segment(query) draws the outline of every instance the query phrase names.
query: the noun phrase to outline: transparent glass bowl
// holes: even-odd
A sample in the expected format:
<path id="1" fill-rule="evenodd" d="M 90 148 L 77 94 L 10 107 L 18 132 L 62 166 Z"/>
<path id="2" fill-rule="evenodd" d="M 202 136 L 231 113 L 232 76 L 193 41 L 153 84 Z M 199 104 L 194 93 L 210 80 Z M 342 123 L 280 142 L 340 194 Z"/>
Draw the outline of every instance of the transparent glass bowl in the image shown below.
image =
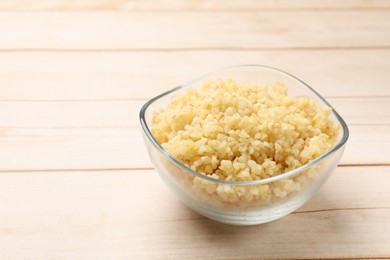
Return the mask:
<path id="1" fill-rule="evenodd" d="M 142 108 L 140 112 L 140 120 L 144 135 L 144 140 L 151 160 L 162 179 L 186 205 L 195 211 L 211 219 L 224 223 L 239 225 L 251 225 L 264 223 L 278 219 L 292 212 L 307 202 L 324 183 L 336 167 L 341 158 L 349 133 L 348 128 L 344 121 L 334 109 L 331 115 L 332 119 L 341 125 L 337 143 L 333 149 L 307 164 L 294 170 L 266 179 L 244 182 L 232 182 L 214 179 L 193 171 L 178 161 L 172 156 L 156 141 L 151 132 L 152 113 L 166 107 L 172 97 L 190 88 L 199 89 L 203 82 L 210 79 L 215 80 L 228 78 L 241 83 L 247 82 L 271 86 L 276 82 L 283 82 L 288 89 L 290 95 L 297 97 L 309 97 L 315 99 L 318 103 L 332 107 L 329 103 L 312 88 L 297 78 L 285 72 L 271 67 L 256 65 L 244 65 L 242 66 L 230 67 L 205 75 L 166 92 L 148 101 Z"/>

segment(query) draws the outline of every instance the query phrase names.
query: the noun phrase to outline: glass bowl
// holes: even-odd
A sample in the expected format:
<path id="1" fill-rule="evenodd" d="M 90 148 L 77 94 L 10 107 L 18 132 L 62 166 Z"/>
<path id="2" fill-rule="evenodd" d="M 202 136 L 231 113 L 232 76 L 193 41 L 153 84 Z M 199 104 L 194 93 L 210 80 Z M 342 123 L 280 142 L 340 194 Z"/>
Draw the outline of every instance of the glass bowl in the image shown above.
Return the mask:
<path id="1" fill-rule="evenodd" d="M 143 131 L 144 140 L 151 160 L 162 179 L 183 202 L 189 207 L 200 214 L 219 222 L 238 225 L 251 225 L 264 223 L 278 219 L 292 212 L 308 201 L 325 182 L 336 167 L 342 156 L 349 133 L 347 125 L 338 113 L 332 108 L 331 119 L 339 123 L 341 127 L 336 145 L 329 151 L 310 162 L 298 168 L 273 177 L 254 181 L 234 182 L 214 179 L 194 171 L 184 165 L 167 152 L 156 140 L 151 132 L 152 113 L 166 107 L 172 97 L 190 88 L 199 89 L 204 81 L 211 79 L 215 80 L 228 78 L 241 83 L 249 82 L 254 84 L 259 83 L 263 85 L 271 86 L 276 82 L 283 82 L 288 89 L 290 95 L 297 97 L 309 97 L 315 99 L 318 103 L 332 107 L 329 103 L 312 88 L 297 78 L 281 70 L 266 66 L 254 65 L 242 65 L 219 70 L 193 80 L 166 92 L 150 100 L 140 110 L 140 120 Z"/>

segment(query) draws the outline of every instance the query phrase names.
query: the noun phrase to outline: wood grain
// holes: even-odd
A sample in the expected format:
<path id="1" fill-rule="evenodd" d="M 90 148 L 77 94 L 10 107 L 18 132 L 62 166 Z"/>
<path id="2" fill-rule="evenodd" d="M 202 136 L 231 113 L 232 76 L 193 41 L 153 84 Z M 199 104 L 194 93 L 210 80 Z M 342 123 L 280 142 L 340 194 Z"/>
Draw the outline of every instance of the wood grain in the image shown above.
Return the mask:
<path id="1" fill-rule="evenodd" d="M 149 1 L 127 0 L 58 0 L 24 1 L 2 0 L 0 7 L 0 259 L 284 259 L 390 259 L 390 155 L 390 0 L 326 0 L 322 1 L 254 0 L 229 1 L 215 0 L 163 0 Z M 144 147 L 138 120 L 138 111 L 146 100 L 185 81 L 221 67 L 248 63 L 270 65 L 287 71 L 299 77 L 323 94 L 346 120 L 350 129 L 350 136 L 341 164 L 321 191 L 302 208 L 280 220 L 260 226 L 244 227 L 227 226 L 213 222 L 189 210 L 168 190 L 153 169 Z"/>
<path id="2" fill-rule="evenodd" d="M 226 10 L 257 9 L 261 10 L 286 9 L 309 9 L 313 10 L 324 9 L 347 9 L 351 8 L 358 9 L 390 7 L 389 1 L 383 0 L 373 0 L 369 1 L 359 0 L 346 0 L 342 1 L 332 0 L 320 1 L 298 0 L 293 1 L 285 0 L 272 1 L 268 0 L 263 0 L 259 1 L 255 0 L 228 1 L 218 0 L 206 0 L 198 1 L 194 0 L 190 1 L 170 0 L 139 1 L 131 0 L 86 0 L 78 1 L 46 0 L 37 1 L 29 0 L 19 1 L 9 0 L 2 0 L 0 3 L 0 10 L 91 10 L 123 10 L 127 11 L 154 10 L 178 10 L 176 11 L 189 10 L 216 11 Z"/>
<path id="3" fill-rule="evenodd" d="M 310 202 L 296 212 L 275 222 L 263 225 L 244 228 L 219 224 L 198 215 L 187 208 L 167 189 L 154 171 L 67 173 L 0 173 L 0 196 L 2 200 L 0 207 L 0 255 L 1 259 L 40 258 L 83 258 L 104 259 L 108 258 L 131 259 L 191 259 L 195 256 L 204 259 L 240 259 L 265 258 L 269 259 L 326 258 L 363 258 L 388 257 L 390 252 L 387 246 L 390 242 L 390 210 L 386 202 L 390 199 L 387 188 L 390 183 L 390 167 L 349 167 L 337 169 L 328 182 Z"/>
<path id="4" fill-rule="evenodd" d="M 0 125 L 8 127 L 60 127 L 64 128 L 79 127 L 98 127 L 102 128 L 113 127 L 132 127 L 139 126 L 139 110 L 146 101 L 133 101 L 111 101 L 89 102 L 82 101 L 80 102 L 74 102 L 70 101 L 64 102 L 6 102 L 0 103 Z"/>
<path id="5" fill-rule="evenodd" d="M 190 51 L 154 52 L 144 51 L 120 52 L 0 52 L 0 73 L 1 83 L 0 100 L 38 101 L 43 100 L 55 101 L 60 100 L 112 100 L 149 99 L 182 83 L 214 70 L 228 66 L 243 64 L 260 64 L 272 66 L 282 69 L 302 79 L 326 97 L 351 97 L 390 96 L 390 78 L 387 74 L 390 63 L 390 49 L 382 50 L 289 50 L 279 51 L 275 50 L 265 51 Z M 139 91 L 145 88 L 149 91 Z"/>
<path id="6" fill-rule="evenodd" d="M 46 102 L 0 102 L 0 127 L 18 127 L 22 128 L 33 127 L 60 127 L 64 128 L 77 127 L 102 127 L 106 128 L 119 127 L 132 127 L 139 126 L 139 110 L 146 101 L 142 100 L 132 100 L 128 101 L 96 101 L 92 102 L 80 101 L 73 102 L 69 101 L 61 102 L 56 102 L 52 101 Z M 390 125 L 390 97 L 382 98 L 329 98 L 328 101 L 345 120 L 349 124 L 363 124 Z"/>
<path id="7" fill-rule="evenodd" d="M 0 102 L 0 121 L 2 125 L 0 129 L 0 170 L 33 170 L 72 169 L 112 169 L 152 167 L 145 151 L 139 126 L 138 112 L 144 101 L 123 101 L 119 102 Z M 342 163 L 348 165 L 389 164 L 390 131 L 389 124 L 390 100 L 386 98 L 362 99 L 343 99 L 337 98 L 330 101 L 346 120 L 350 126 L 351 136 Z"/>
<path id="8" fill-rule="evenodd" d="M 0 170 L 25 170 L 29 171 L 34 170 L 45 170 L 62 169 L 66 170 L 79 169 L 87 170 L 90 169 L 124 169 L 151 168 L 152 166 L 142 140 L 141 129 L 137 128 L 83 128 L 46 129 L 42 128 L 30 129 L 0 129 L 0 142 L 1 146 L 0 153 L 1 162 Z"/>
<path id="9" fill-rule="evenodd" d="M 389 19 L 390 11 L 343 11 L 333 12 L 325 11 L 321 12 L 299 11 L 268 12 L 264 13 L 251 11 L 245 12 L 206 13 L 189 11 L 177 12 L 146 12 L 142 13 L 134 12 L 67 12 L 6 12 L 0 13 L 0 45 L 0 50 L 18 50 L 23 49 L 42 50 L 134 50 L 211 49 L 273 49 L 277 48 L 292 49 L 312 48 L 316 49 L 327 48 L 349 48 L 353 47 L 378 48 L 390 46 L 390 23 Z"/>
<path id="10" fill-rule="evenodd" d="M 58 170 L 78 170 L 131 169 L 153 168 L 143 142 L 141 128 L 135 128 L 9 128 L 0 128 L 0 171 L 30 171 L 45 170 L 49 171 Z M 376 125 L 370 126 L 350 125 L 350 137 L 340 165 L 385 165 L 390 164 L 389 158 L 390 150 L 390 126 Z"/>

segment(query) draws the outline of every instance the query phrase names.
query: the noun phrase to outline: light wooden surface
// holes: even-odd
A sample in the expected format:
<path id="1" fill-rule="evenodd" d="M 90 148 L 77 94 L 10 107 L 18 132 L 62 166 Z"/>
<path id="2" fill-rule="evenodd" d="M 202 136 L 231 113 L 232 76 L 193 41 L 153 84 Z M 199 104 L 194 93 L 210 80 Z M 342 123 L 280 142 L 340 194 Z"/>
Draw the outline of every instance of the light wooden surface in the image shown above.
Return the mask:
<path id="1" fill-rule="evenodd" d="M 71 1 L 61 0 L 23 1 L 3 0 L 0 6 L 0 259 L 302 259 L 390 259 L 390 1 L 336 0 L 323 1 L 251 0 L 233 1 L 211 0 L 172 1 L 98 0 Z M 186 208 L 164 185 L 153 168 L 143 146 L 138 119 L 138 110 L 146 100 L 187 80 L 225 66 L 250 63 L 263 64 L 278 67 L 300 77 L 324 95 L 346 120 L 350 128 L 351 136 L 340 165 L 327 183 L 311 201 L 289 216 L 268 224 L 250 227 L 227 226 L 210 221 Z"/>

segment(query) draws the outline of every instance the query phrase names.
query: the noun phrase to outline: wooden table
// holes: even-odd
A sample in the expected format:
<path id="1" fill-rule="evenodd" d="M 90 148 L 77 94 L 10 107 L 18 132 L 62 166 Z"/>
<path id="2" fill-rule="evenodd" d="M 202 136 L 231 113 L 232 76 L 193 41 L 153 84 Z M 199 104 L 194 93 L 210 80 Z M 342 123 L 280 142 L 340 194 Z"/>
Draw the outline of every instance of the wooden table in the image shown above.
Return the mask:
<path id="1" fill-rule="evenodd" d="M 285 259 L 342 258 L 353 259 L 390 258 L 390 1 L 337 0 L 317 1 L 259 1 L 251 0 L 231 1 L 213 0 L 171 1 L 99 0 L 69 1 L 61 0 L 23 1 L 3 0 L 0 4 L 0 259 L 257 259 L 264 258 Z M 340 165 L 327 183 L 309 203 L 290 215 L 272 223 L 249 227 L 228 226 L 211 221 L 193 212 L 181 203 L 162 182 L 150 162 L 142 143 L 138 114 L 141 105 L 148 99 L 185 81 L 212 70 L 231 65 L 252 63 L 270 65 L 287 71 L 306 81 L 327 98 L 347 121 L 352 133 Z"/>

